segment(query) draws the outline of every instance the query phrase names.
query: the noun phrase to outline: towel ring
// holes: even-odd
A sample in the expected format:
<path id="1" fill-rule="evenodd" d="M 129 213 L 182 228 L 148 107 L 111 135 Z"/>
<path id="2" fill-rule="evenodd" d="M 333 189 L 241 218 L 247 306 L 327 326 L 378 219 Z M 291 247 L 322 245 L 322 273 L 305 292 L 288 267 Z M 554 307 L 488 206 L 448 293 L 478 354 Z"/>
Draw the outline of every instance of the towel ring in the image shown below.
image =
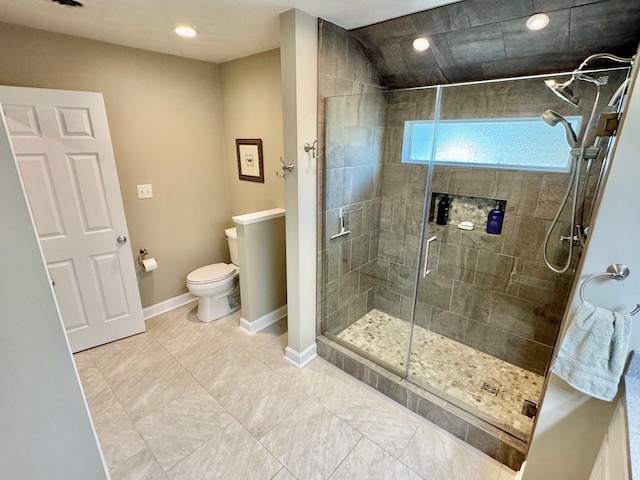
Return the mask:
<path id="1" fill-rule="evenodd" d="M 623 280 L 628 277 L 630 270 L 625 264 L 613 264 L 607 267 L 606 272 L 599 272 L 588 277 L 583 283 L 580 289 L 580 299 L 584 304 L 585 300 L 584 292 L 588 283 L 596 278 L 603 277 L 613 278 L 618 281 Z M 628 313 L 631 317 L 640 311 L 640 304 L 637 304 L 635 309 Z"/>

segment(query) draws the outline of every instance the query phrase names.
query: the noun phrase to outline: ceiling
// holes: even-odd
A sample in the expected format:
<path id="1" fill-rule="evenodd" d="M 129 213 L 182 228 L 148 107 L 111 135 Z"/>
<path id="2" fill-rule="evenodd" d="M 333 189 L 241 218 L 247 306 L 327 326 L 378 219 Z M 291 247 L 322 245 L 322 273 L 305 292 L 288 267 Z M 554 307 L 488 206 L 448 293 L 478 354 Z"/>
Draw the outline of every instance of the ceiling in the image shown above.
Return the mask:
<path id="1" fill-rule="evenodd" d="M 630 57 L 636 52 L 640 38 L 640 0 L 465 0 L 459 2 L 357 29 L 350 32 L 361 44 L 365 53 L 379 74 L 383 84 L 390 88 L 400 88 L 573 70 L 591 53 L 607 52 Z M 526 18 L 536 12 L 547 12 L 551 23 L 541 31 L 529 31 L 525 25 Z M 412 47 L 412 41 L 419 36 L 426 36 L 432 45 L 426 52 L 417 52 Z M 594 63 L 593 66 L 612 65 L 608 63 Z"/>
<path id="2" fill-rule="evenodd" d="M 346 29 L 351 29 L 451 3 L 458 0 L 405 0 L 401 1 L 379 0 L 80 0 L 84 5 L 81 9 L 65 6 L 47 0 L 0 0 L 0 21 L 127 46 L 217 63 L 269 50 L 279 46 L 279 13 L 295 7 L 314 16 L 323 18 Z M 188 24 L 200 32 L 196 39 L 182 39 L 172 31 L 178 24 Z"/>

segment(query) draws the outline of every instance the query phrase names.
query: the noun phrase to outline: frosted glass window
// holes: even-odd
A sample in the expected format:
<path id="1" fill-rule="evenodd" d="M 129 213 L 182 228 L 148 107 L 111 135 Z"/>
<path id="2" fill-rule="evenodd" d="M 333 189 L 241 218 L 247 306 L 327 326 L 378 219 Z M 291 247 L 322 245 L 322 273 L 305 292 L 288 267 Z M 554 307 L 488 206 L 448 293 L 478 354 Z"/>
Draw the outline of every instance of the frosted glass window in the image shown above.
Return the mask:
<path id="1" fill-rule="evenodd" d="M 564 128 L 560 125 L 552 128 L 539 118 L 530 118 L 444 120 L 439 122 L 436 142 L 435 163 L 484 167 L 567 172 L 569 167 L 570 156 Z M 405 125 L 402 159 L 403 163 L 424 163 L 430 160 L 434 135 L 434 121 L 407 121 Z M 567 117 L 575 131 L 579 131 L 582 116 Z"/>

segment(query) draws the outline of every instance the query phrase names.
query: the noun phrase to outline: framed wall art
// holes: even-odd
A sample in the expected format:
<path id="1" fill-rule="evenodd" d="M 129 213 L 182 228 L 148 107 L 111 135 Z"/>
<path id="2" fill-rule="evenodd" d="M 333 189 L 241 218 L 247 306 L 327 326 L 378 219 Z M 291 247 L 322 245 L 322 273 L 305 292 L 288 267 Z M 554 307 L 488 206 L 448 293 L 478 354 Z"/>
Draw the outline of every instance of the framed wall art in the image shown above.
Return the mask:
<path id="1" fill-rule="evenodd" d="M 264 183 L 264 171 L 263 160 L 262 139 L 236 139 L 236 144 L 238 167 L 239 179 L 249 181 Z"/>

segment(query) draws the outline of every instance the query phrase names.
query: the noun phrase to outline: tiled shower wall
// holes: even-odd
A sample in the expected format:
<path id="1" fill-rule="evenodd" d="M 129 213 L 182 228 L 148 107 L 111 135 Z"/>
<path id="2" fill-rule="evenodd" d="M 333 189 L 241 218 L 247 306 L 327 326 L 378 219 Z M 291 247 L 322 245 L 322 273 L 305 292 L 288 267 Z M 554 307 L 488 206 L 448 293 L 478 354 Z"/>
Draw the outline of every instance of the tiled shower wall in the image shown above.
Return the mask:
<path id="1" fill-rule="evenodd" d="M 432 191 L 458 195 L 506 200 L 507 206 L 502 235 L 491 235 L 482 230 L 462 231 L 451 225 L 441 226 L 430 222 L 425 239 L 436 234 L 438 240 L 430 245 L 429 267 L 433 272 L 419 284 L 416 308 L 416 324 L 538 374 L 544 374 L 557 334 L 572 276 L 570 271 L 562 275 L 552 273 L 543 262 L 542 249 L 545 235 L 558 208 L 568 182 L 568 174 L 477 168 L 446 167 L 439 165 L 434 168 Z M 374 307 L 409 321 L 414 289 L 424 193 L 417 185 L 426 180 L 427 167 L 401 164 L 403 126 L 406 120 L 432 119 L 435 91 L 389 92 L 382 188 L 379 252 Z M 503 118 L 513 116 L 538 116 L 542 109 L 551 108 L 565 115 L 588 115 L 590 91 L 582 89 L 583 105 L 578 111 L 564 104 L 547 91 L 540 79 L 449 88 L 443 91 L 441 118 Z M 550 243 L 551 257 L 556 265 L 566 260 L 567 246 L 558 244 L 558 235 L 568 235 L 570 219 L 566 210 Z M 610 94 L 620 82 L 612 82 L 607 89 Z M 601 102 L 605 103 L 609 96 L 605 93 Z"/>
<path id="2" fill-rule="evenodd" d="M 379 198 L 386 106 L 384 97 L 372 95 L 353 97 L 347 95 L 379 91 L 383 89 L 376 73 L 357 42 L 352 39 L 347 31 L 322 19 L 319 22 L 319 55 L 318 64 L 319 114 L 318 203 L 318 227 L 317 250 L 318 279 L 317 334 L 321 335 L 323 319 L 336 328 L 346 327 L 349 318 L 365 314 L 369 305 L 370 287 L 359 286 L 360 269 L 377 257 L 377 242 L 379 218 Z M 334 240 L 328 238 L 340 231 L 339 208 L 343 208 L 346 229 L 351 231 L 350 235 Z M 347 96 L 331 100 L 329 111 L 325 112 L 325 97 Z M 325 134 L 326 119 L 329 114 L 332 119 L 331 126 Z M 327 196 L 325 190 L 325 168 L 327 183 L 330 189 Z M 325 153 L 325 137 L 329 146 Z"/>
<path id="3" fill-rule="evenodd" d="M 378 254 L 378 243 L 380 220 L 381 166 L 386 107 L 383 96 L 377 94 L 331 98 L 326 105 L 326 117 L 332 122 L 327 126 L 326 171 L 326 197 L 324 277 L 326 282 L 324 298 L 325 328 L 332 332 L 339 332 L 371 310 L 374 300 L 374 284 L 370 281 Z M 343 215 L 347 234 L 335 239 L 330 238 L 340 232 L 340 210 Z"/>

